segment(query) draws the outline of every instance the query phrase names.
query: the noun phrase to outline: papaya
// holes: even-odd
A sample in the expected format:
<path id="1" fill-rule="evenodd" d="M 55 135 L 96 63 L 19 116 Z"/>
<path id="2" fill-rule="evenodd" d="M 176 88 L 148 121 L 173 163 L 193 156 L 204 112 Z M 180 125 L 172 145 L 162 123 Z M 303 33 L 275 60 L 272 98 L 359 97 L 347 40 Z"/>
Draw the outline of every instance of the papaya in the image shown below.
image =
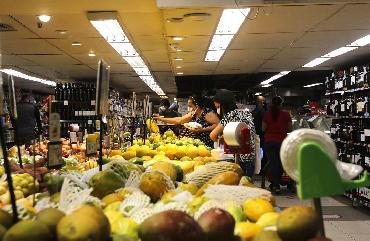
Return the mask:
<path id="1" fill-rule="evenodd" d="M 319 229 L 320 224 L 318 217 L 312 208 L 303 206 L 295 206 L 286 209 L 281 212 L 277 220 L 277 231 L 280 237 L 285 241 L 305 241 L 315 237 Z"/>
<path id="2" fill-rule="evenodd" d="M 2 240 L 5 241 L 18 241 L 33 240 L 52 241 L 52 235 L 48 227 L 44 224 L 38 221 L 30 220 L 22 220 L 11 227 L 5 234 Z"/>
<path id="3" fill-rule="evenodd" d="M 112 193 L 116 190 L 125 186 L 125 181 L 121 176 L 110 170 L 104 170 L 94 175 L 90 180 L 89 185 L 93 188 L 92 195 L 97 197 L 101 199 L 105 196 Z"/>
<path id="4" fill-rule="evenodd" d="M 110 226 L 109 221 L 101 209 L 95 206 L 91 205 L 83 205 L 78 209 L 71 214 L 66 216 L 61 219 L 57 226 L 57 235 L 58 241 L 78 241 L 82 240 L 99 241 L 106 241 L 110 234 Z"/>
<path id="5" fill-rule="evenodd" d="M 238 173 L 230 171 L 228 171 L 218 174 L 212 178 L 207 182 L 197 191 L 196 196 L 200 196 L 204 194 L 204 192 L 208 186 L 209 185 L 215 185 L 219 184 L 228 185 L 238 185 L 241 177 L 240 176 Z"/>

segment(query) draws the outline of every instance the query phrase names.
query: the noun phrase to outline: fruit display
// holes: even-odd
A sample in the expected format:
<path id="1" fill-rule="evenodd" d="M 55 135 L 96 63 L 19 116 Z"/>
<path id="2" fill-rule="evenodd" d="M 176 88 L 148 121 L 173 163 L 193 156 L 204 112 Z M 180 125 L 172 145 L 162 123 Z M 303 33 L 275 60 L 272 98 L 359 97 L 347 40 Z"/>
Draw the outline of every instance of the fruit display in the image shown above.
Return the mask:
<path id="1" fill-rule="evenodd" d="M 86 240 L 102 241 L 111 240 L 134 240 L 149 241 L 166 240 L 173 241 L 190 240 L 209 241 L 227 240 L 256 241 L 274 240 L 289 241 L 306 241 L 315 237 L 318 230 L 318 220 L 313 209 L 299 206 L 287 209 L 280 213 L 276 211 L 271 193 L 263 189 L 255 187 L 251 181 L 243 175 L 241 167 L 234 163 L 217 160 L 211 155 L 211 151 L 198 140 L 189 138 L 177 138 L 170 130 L 161 135 L 152 132 L 147 140 L 138 139 L 127 149 L 105 149 L 103 171 L 98 170 L 97 158 L 84 155 L 82 144 L 73 145 L 63 142 L 64 167 L 57 171 L 51 171 L 43 176 L 41 184 L 28 173 L 13 174 L 13 179 L 20 221 L 13 225 L 11 218 L 9 194 L 5 180 L 0 183 L 0 199 L 3 210 L 0 210 L 0 236 L 3 235 L 3 240 L 56 240 L 63 241 Z M 36 192 L 34 201 L 32 195 Z"/>

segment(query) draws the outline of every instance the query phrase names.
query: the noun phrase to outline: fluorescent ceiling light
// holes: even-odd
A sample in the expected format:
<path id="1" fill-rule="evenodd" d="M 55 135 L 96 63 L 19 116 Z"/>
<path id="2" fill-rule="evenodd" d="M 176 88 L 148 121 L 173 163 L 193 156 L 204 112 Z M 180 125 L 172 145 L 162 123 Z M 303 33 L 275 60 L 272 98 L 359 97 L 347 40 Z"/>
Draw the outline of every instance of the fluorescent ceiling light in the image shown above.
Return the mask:
<path id="1" fill-rule="evenodd" d="M 325 58 L 333 58 L 341 55 L 351 51 L 358 48 L 359 47 L 343 47 L 339 48 L 330 52 L 329 53 L 322 56 L 320 57 Z"/>
<path id="2" fill-rule="evenodd" d="M 269 84 L 275 80 L 280 78 L 290 73 L 292 71 L 283 71 L 279 73 L 260 83 L 260 85 L 263 85 L 264 86 Z"/>
<path id="3" fill-rule="evenodd" d="M 273 85 L 271 84 L 268 84 L 260 86 L 263 88 L 267 88 Z"/>
<path id="4" fill-rule="evenodd" d="M 303 86 L 303 87 L 307 88 L 316 86 L 324 84 L 322 83 L 313 83 L 315 84 L 311 84 Z"/>
<path id="5" fill-rule="evenodd" d="M 182 52 L 182 50 L 180 49 L 176 49 L 177 52 Z"/>
<path id="6" fill-rule="evenodd" d="M 144 82 L 150 88 L 159 95 L 165 95 L 162 89 L 158 85 L 151 74 L 149 69 L 140 55 L 129 40 L 127 36 L 116 18 L 111 16 L 115 14 L 115 12 L 100 12 L 100 16 L 98 11 L 98 13 L 89 13 L 88 16 L 91 23 L 104 38 L 116 51 L 134 70 Z"/>
<path id="7" fill-rule="evenodd" d="M 348 45 L 346 46 L 353 46 L 362 47 L 367 45 L 370 44 L 370 34 L 368 35 L 363 37 L 355 41 Z"/>
<path id="8" fill-rule="evenodd" d="M 215 32 L 212 38 L 212 40 L 209 46 L 208 51 L 205 57 L 205 61 L 215 61 L 215 62 L 219 61 L 236 33 L 239 31 L 240 27 L 249 13 L 251 8 L 246 8 L 244 9 L 224 9 L 219 21 Z"/>
<path id="9" fill-rule="evenodd" d="M 72 46 L 80 46 L 83 45 L 79 42 L 74 42 L 73 41 Z"/>
<path id="10" fill-rule="evenodd" d="M 181 72 L 178 72 L 177 75 L 183 75 L 185 73 Z"/>
<path id="11" fill-rule="evenodd" d="M 174 60 L 178 61 L 182 61 L 184 59 L 182 58 L 175 58 Z"/>
<path id="12" fill-rule="evenodd" d="M 223 55 L 225 51 L 226 50 L 219 50 L 215 51 L 208 51 L 205 58 L 205 61 L 219 61 Z"/>
<path id="13" fill-rule="evenodd" d="M 208 50 L 210 51 L 213 50 L 226 50 L 226 49 L 231 41 L 233 39 L 234 35 L 214 35 L 212 39 L 211 43 Z"/>
<path id="14" fill-rule="evenodd" d="M 315 59 L 304 65 L 303 67 L 314 67 L 321 64 L 330 59 L 344 54 L 353 50 L 357 49 L 358 47 L 362 47 L 367 45 L 370 44 L 370 34 L 368 35 L 363 37 L 356 40 L 350 44 L 345 45 L 347 46 L 341 47 L 326 54 L 321 56 L 321 57 Z"/>
<path id="15" fill-rule="evenodd" d="M 179 41 L 183 40 L 183 37 L 181 36 L 174 36 L 172 39 L 175 41 Z"/>
<path id="16" fill-rule="evenodd" d="M 183 67 L 181 66 L 176 66 L 177 69 L 181 69 Z"/>
<path id="17" fill-rule="evenodd" d="M 331 59 L 332 58 L 326 58 L 321 57 L 317 58 L 302 66 L 306 68 L 313 67 L 314 67 L 323 63 Z"/>
<path id="18" fill-rule="evenodd" d="M 51 17 L 52 16 L 48 15 L 42 14 L 44 15 L 39 15 L 38 18 L 41 22 L 46 23 L 50 21 Z"/>
<path id="19" fill-rule="evenodd" d="M 133 68 L 142 68 L 147 67 L 142 58 L 140 57 L 123 57 L 129 65 Z"/>
<path id="20" fill-rule="evenodd" d="M 223 12 L 218 24 L 215 34 L 231 34 L 233 35 L 237 33 L 240 27 L 249 13 L 250 12 L 250 8 L 247 8 L 243 9 L 225 9 Z"/>
<path id="21" fill-rule="evenodd" d="M 146 67 L 140 68 L 136 68 L 135 66 L 134 71 L 140 76 L 149 76 L 151 75 L 150 70 Z"/>
<path id="22" fill-rule="evenodd" d="M 262 94 L 261 92 L 257 92 L 256 94 L 255 92 L 255 96 L 258 96 Z"/>
<path id="23" fill-rule="evenodd" d="M 12 69 L 0 69 L 0 72 L 6 73 L 6 74 L 14 76 L 19 78 L 26 79 L 43 84 L 51 86 L 56 86 L 56 82 L 44 79 L 43 79 L 36 77 L 28 75 Z"/>
<path id="24" fill-rule="evenodd" d="M 91 57 L 95 57 L 97 55 L 93 52 L 89 52 L 88 56 Z"/>

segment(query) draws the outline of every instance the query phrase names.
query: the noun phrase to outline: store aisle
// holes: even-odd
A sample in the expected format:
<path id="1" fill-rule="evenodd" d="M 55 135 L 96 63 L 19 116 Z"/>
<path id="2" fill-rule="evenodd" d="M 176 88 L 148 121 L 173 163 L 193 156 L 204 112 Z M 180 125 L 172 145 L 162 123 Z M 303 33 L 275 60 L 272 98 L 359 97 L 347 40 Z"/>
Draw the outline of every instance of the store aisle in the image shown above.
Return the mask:
<path id="1" fill-rule="evenodd" d="M 322 202 L 326 232 L 326 236 L 330 238 L 334 241 L 370 241 L 370 210 L 360 207 L 356 208 L 352 207 L 350 201 L 344 197 L 337 197 L 335 198 L 323 198 Z M 279 196 L 276 196 L 276 205 L 281 208 L 283 208 L 301 204 L 306 205 L 310 205 L 310 201 L 304 201 L 300 200 L 294 195 L 283 194 Z"/>

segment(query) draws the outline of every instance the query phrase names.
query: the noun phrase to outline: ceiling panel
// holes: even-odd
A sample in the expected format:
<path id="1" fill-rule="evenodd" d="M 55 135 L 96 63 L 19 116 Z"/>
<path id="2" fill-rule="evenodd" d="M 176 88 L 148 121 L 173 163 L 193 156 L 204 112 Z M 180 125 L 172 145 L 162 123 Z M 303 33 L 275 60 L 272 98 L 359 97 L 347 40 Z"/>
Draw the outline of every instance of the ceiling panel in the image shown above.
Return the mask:
<path id="1" fill-rule="evenodd" d="M 220 62 L 220 65 L 227 64 L 231 61 L 234 62 L 248 62 L 252 63 L 259 60 L 268 59 L 275 55 L 279 50 L 277 49 L 261 49 L 255 50 L 257 49 L 253 49 L 249 50 L 226 50 L 226 51 Z"/>
<path id="2" fill-rule="evenodd" d="M 1 62 L 3 66 L 10 65 L 22 66 L 23 65 L 37 65 L 37 63 L 31 61 L 20 56 L 12 55 L 2 54 L 1 57 L 2 58 Z"/>
<path id="3" fill-rule="evenodd" d="M 295 42 L 292 46 L 297 47 L 310 47 L 318 49 L 325 49 L 329 52 L 335 49 L 349 44 L 357 39 L 370 34 L 370 30 L 357 30 L 352 31 L 329 31 L 309 32 L 301 38 Z M 370 24 L 370 19 L 369 22 Z"/>
<path id="4" fill-rule="evenodd" d="M 164 36 L 162 35 L 134 35 L 132 39 L 132 40 L 134 47 L 138 48 L 139 51 L 143 51 L 154 50 L 162 49 L 166 48 L 166 41 Z"/>
<path id="5" fill-rule="evenodd" d="M 149 62 L 149 67 L 151 71 L 171 71 L 170 65 L 167 63 L 161 63 L 155 62 L 153 63 Z"/>
<path id="6" fill-rule="evenodd" d="M 240 31 L 238 35 L 235 36 L 232 42 L 229 47 L 229 49 L 249 49 L 278 48 L 282 48 L 287 46 L 297 38 L 303 34 L 301 33 L 279 33 L 257 34 L 251 34 L 244 31 Z"/>
<path id="7" fill-rule="evenodd" d="M 215 8 L 190 9 L 189 9 L 166 9 L 162 10 L 163 18 L 165 22 L 165 25 L 167 36 L 183 36 L 187 37 L 199 35 L 212 35 L 217 27 L 217 24 L 221 15 L 221 9 Z M 174 18 L 182 18 L 186 14 L 190 13 L 209 13 L 211 16 L 201 17 L 189 17 L 183 18 L 183 22 L 168 22 L 167 19 Z"/>
<path id="8" fill-rule="evenodd" d="M 190 62 L 198 62 L 203 60 L 205 56 L 206 52 L 205 51 L 203 52 L 188 52 L 172 53 L 170 54 L 173 64 L 178 64 Z M 181 61 L 175 60 L 175 58 L 183 58 L 183 60 Z"/>
<path id="9" fill-rule="evenodd" d="M 167 63 L 169 66 L 169 62 L 168 55 L 166 49 L 158 49 L 160 50 L 143 51 L 142 53 L 144 58 L 151 63 Z"/>
<path id="10" fill-rule="evenodd" d="M 316 29 L 319 30 L 344 30 L 365 29 L 370 30 L 369 19 L 370 8 L 370 4 L 347 4 L 341 11 L 331 18 L 319 25 Z"/>
<path id="11" fill-rule="evenodd" d="M 325 49 L 317 47 L 306 47 L 308 48 L 300 47 L 302 48 L 296 47 L 298 48 L 295 47 L 291 48 L 287 48 L 283 50 L 276 56 L 275 55 L 275 59 L 285 60 L 294 59 L 303 59 L 307 61 L 309 61 L 315 58 L 327 53 L 328 51 Z"/>
<path id="12" fill-rule="evenodd" d="M 3 49 L 8 52 L 15 54 L 61 54 L 61 51 L 60 51 L 56 48 L 48 44 L 44 40 L 40 39 L 4 39 L 3 41 L 2 39 L 1 49 Z"/>
<path id="13" fill-rule="evenodd" d="M 134 74 L 134 72 L 130 65 L 126 64 L 127 63 L 124 63 L 120 64 L 109 64 L 111 68 L 111 73 L 130 73 Z"/>
<path id="14" fill-rule="evenodd" d="M 168 38 L 169 45 L 170 44 L 177 44 L 180 48 L 181 49 L 186 52 L 187 51 L 191 51 L 195 52 L 200 51 L 206 51 L 208 48 L 209 44 L 211 40 L 212 35 L 206 36 L 208 35 L 204 36 L 194 36 L 186 37 L 181 41 L 174 41 L 170 38 Z"/>
<path id="15" fill-rule="evenodd" d="M 58 55 L 24 55 L 23 58 L 30 60 L 41 65 L 47 65 L 49 66 L 60 65 L 67 64 L 65 65 L 72 64 L 79 64 L 79 62 L 72 58 L 66 55 L 62 54 Z"/>
<path id="16" fill-rule="evenodd" d="M 70 54 L 87 54 L 90 52 L 88 51 L 93 51 L 99 54 L 114 54 L 115 52 L 113 48 L 101 37 L 91 38 L 85 38 L 87 37 L 82 38 L 66 37 L 67 38 L 49 39 L 47 41 Z M 74 42 L 81 42 L 82 46 L 72 46 L 73 41 Z M 118 52 L 117 55 L 118 57 Z"/>
<path id="17" fill-rule="evenodd" d="M 260 67 L 265 68 L 272 68 L 277 69 L 280 71 L 293 70 L 302 66 L 308 62 L 304 59 L 286 59 L 283 61 L 279 58 L 276 59 L 268 60 Z"/>
<path id="18" fill-rule="evenodd" d="M 322 21 L 327 18 L 338 10 L 343 5 L 312 5 L 290 6 L 279 6 L 273 5 L 270 7 L 266 7 L 261 9 L 258 15 L 255 19 L 246 21 L 241 28 L 241 31 L 249 33 L 275 33 L 298 32 L 303 32 L 309 30 Z M 251 16 L 248 18 L 254 18 Z"/>
<path id="19" fill-rule="evenodd" d="M 136 35 L 157 35 L 162 33 L 163 31 L 160 13 L 159 10 L 158 11 L 148 12 L 139 12 L 127 13 L 123 13 L 119 16 L 122 21 L 123 27 L 127 34 L 131 35 L 131 32 L 135 34 Z"/>
<path id="20" fill-rule="evenodd" d="M 0 15 L 0 23 L 8 24 L 9 25 L 13 27 L 16 31 L 12 31 L 0 32 L 0 39 L 4 40 L 5 39 L 12 39 L 29 38 L 33 38 L 37 37 L 36 35 L 27 30 L 21 25 L 13 19 L 7 15 Z"/>

